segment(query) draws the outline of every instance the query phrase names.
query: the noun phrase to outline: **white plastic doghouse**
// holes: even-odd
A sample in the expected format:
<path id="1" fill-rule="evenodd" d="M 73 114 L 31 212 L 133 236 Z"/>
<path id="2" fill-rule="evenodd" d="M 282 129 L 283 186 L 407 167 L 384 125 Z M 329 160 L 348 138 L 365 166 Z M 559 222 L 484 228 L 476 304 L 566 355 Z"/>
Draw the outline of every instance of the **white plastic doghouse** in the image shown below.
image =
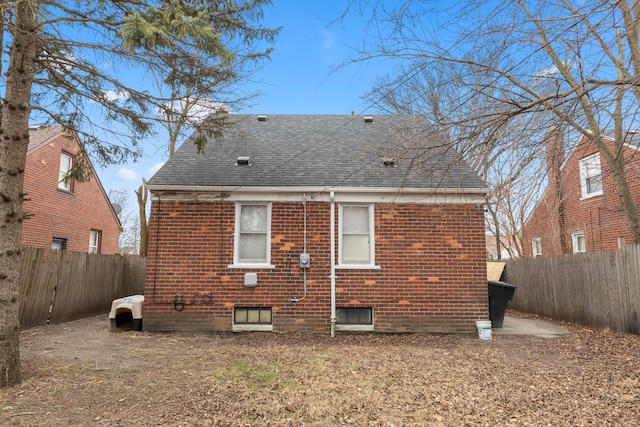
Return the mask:
<path id="1" fill-rule="evenodd" d="M 134 295 L 113 300 L 109 315 L 111 331 L 113 332 L 127 330 L 142 331 L 142 307 L 144 300 L 144 295 Z"/>

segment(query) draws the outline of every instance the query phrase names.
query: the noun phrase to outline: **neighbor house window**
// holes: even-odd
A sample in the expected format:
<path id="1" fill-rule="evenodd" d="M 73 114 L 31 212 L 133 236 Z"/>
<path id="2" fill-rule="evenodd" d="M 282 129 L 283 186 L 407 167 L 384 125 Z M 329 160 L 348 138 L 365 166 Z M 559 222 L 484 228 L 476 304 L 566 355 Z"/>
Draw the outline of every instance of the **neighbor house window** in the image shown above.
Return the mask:
<path id="1" fill-rule="evenodd" d="M 341 205 L 339 213 L 340 232 L 339 259 L 340 265 L 356 266 L 360 265 L 365 266 L 370 266 L 374 264 L 374 246 L 373 205 Z"/>
<path id="2" fill-rule="evenodd" d="M 88 252 L 92 254 L 100 253 L 101 237 L 101 232 L 96 230 L 91 230 L 90 233 L 89 245 L 89 249 Z"/>
<path id="3" fill-rule="evenodd" d="M 73 180 L 71 175 L 71 171 L 73 166 L 73 157 L 68 154 L 63 152 L 61 155 L 59 174 L 58 187 L 60 189 L 68 191 L 73 191 Z"/>
<path id="4" fill-rule="evenodd" d="M 593 155 L 580 160 L 579 165 L 582 198 L 587 198 L 603 194 L 602 178 L 599 152 Z"/>
<path id="5" fill-rule="evenodd" d="M 65 250 L 66 246 L 66 239 L 58 238 L 53 238 L 52 240 L 51 249 L 55 251 L 61 251 Z"/>
<path id="6" fill-rule="evenodd" d="M 265 265 L 269 263 L 270 255 L 270 220 L 271 204 L 248 204 L 240 203 L 236 205 L 236 222 L 235 239 L 234 264 L 256 264 Z"/>
<path id="7" fill-rule="evenodd" d="M 577 232 L 572 234 L 572 239 L 573 253 L 582 253 L 586 252 L 586 243 L 585 236 L 584 232 Z"/>
<path id="8" fill-rule="evenodd" d="M 537 257 L 542 255 L 542 248 L 541 239 L 539 238 L 535 238 L 533 239 L 532 240 L 532 253 L 533 257 Z"/>

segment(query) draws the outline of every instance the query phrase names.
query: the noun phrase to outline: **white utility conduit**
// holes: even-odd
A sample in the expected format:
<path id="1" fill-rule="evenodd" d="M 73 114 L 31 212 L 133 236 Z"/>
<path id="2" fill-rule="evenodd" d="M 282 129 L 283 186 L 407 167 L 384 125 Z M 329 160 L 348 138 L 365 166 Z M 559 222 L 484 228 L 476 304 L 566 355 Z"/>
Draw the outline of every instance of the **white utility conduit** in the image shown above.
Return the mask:
<path id="1" fill-rule="evenodd" d="M 334 193 L 332 190 L 330 193 L 330 254 L 331 261 L 330 259 L 331 301 L 331 315 L 330 319 L 331 327 L 331 338 L 335 337 L 336 311 L 336 281 L 335 248 L 335 210 Z"/>

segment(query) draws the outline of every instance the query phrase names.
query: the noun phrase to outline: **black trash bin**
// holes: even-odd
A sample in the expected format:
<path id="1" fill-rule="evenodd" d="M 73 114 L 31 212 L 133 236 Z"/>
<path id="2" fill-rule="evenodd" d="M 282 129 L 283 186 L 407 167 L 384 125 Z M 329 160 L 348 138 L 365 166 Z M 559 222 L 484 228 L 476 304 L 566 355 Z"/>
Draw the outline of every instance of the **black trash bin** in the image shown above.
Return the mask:
<path id="1" fill-rule="evenodd" d="M 507 283 L 499 281 L 489 280 L 488 285 L 489 311 L 489 315 L 493 328 L 501 328 L 503 324 L 506 307 L 508 301 L 512 300 L 514 292 L 517 287 Z"/>

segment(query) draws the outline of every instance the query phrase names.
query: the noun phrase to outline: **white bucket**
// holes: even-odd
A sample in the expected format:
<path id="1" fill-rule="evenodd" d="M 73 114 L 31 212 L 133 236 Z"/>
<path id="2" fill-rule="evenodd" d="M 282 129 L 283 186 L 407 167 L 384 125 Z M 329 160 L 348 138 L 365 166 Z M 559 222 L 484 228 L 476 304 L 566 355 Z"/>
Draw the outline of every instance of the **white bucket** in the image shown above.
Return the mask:
<path id="1" fill-rule="evenodd" d="M 491 321 L 476 321 L 476 326 L 478 331 L 478 335 L 481 340 L 491 340 L 492 338 L 492 325 Z"/>

